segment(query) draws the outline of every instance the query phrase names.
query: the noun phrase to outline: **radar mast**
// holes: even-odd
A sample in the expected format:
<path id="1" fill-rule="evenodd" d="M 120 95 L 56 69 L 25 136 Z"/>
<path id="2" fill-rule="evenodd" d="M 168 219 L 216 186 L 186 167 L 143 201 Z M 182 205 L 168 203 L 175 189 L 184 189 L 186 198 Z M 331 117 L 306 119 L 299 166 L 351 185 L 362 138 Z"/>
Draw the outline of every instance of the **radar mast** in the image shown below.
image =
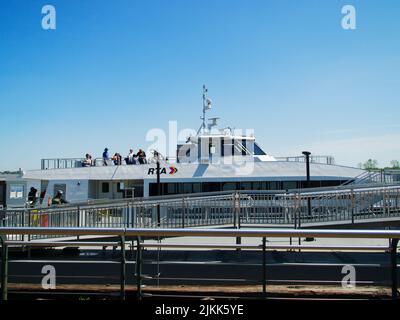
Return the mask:
<path id="1" fill-rule="evenodd" d="M 206 131 L 206 119 L 207 121 L 206 115 L 206 111 L 211 109 L 212 102 L 211 99 L 209 99 L 207 95 L 208 91 L 208 90 L 204 84 L 203 87 L 203 96 L 202 94 L 203 102 L 203 116 L 199 118 L 202 120 L 202 124 L 198 131 L 198 135 L 200 132 L 204 134 Z"/>

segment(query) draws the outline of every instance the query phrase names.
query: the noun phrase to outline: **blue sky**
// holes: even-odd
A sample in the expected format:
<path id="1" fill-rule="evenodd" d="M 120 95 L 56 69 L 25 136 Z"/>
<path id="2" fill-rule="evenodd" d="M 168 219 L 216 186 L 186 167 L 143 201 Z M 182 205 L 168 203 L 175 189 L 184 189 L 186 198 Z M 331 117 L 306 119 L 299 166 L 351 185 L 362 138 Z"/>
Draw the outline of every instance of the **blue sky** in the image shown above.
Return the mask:
<path id="1" fill-rule="evenodd" d="M 258 141 L 269 154 L 280 156 L 297 155 L 306 148 L 315 154 L 332 154 L 339 164 L 355 166 L 369 158 L 377 159 L 380 165 L 387 165 L 393 159 L 400 159 L 400 40 L 400 2 L 369 0 L 358 1 L 232 0 L 83 0 L 1 1 L 0 9 L 0 170 L 39 168 L 41 158 L 82 156 L 87 152 L 98 157 L 106 146 L 112 151 L 126 155 L 130 148 L 147 147 L 146 134 L 152 128 L 168 129 L 168 120 L 178 120 L 178 129 L 190 128 L 197 129 L 200 124 L 202 84 L 207 84 L 214 106 L 209 116 L 221 116 L 221 125 L 254 130 Z M 355 5 L 358 24 L 356 30 L 341 29 L 341 8 L 347 4 Z M 56 30 L 42 30 L 42 6 L 47 4 L 55 5 L 58 24 Z"/>

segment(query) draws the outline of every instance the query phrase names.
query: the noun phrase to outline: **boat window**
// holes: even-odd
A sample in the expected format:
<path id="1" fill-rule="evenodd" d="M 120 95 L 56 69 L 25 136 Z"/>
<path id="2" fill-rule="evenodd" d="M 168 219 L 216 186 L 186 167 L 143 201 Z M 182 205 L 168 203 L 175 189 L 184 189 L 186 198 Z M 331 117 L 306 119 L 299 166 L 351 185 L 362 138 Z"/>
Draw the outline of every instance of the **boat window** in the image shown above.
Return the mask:
<path id="1" fill-rule="evenodd" d="M 153 196 L 157 195 L 157 184 L 155 183 L 150 183 L 149 186 L 149 196 Z"/>
<path id="2" fill-rule="evenodd" d="M 175 187 L 177 187 L 176 183 L 167 183 L 167 194 L 176 194 L 177 192 L 177 188 Z"/>
<path id="3" fill-rule="evenodd" d="M 237 188 L 237 183 L 235 182 L 227 182 L 222 184 L 222 190 L 225 191 L 229 191 L 236 190 Z"/>
<path id="4" fill-rule="evenodd" d="M 252 190 L 262 190 L 262 183 L 257 181 L 253 182 L 252 183 Z"/>
<path id="5" fill-rule="evenodd" d="M 143 197 L 144 191 L 144 189 L 142 185 L 137 185 L 136 187 L 135 185 L 134 192 L 134 197 Z"/>
<path id="6" fill-rule="evenodd" d="M 205 192 L 211 192 L 220 191 L 220 184 L 217 182 L 207 182 L 202 184 L 202 191 Z"/>
<path id="7" fill-rule="evenodd" d="M 297 185 L 296 181 L 284 181 L 283 184 L 282 188 L 285 190 L 294 189 L 298 188 L 297 187 Z"/>
<path id="8" fill-rule="evenodd" d="M 246 155 L 247 146 L 247 142 L 244 138 L 242 141 L 242 145 L 241 149 L 242 151 L 242 155 Z"/>
<path id="9" fill-rule="evenodd" d="M 322 180 L 321 183 L 321 187 L 325 187 L 336 186 L 340 184 L 340 180 Z"/>
<path id="10" fill-rule="evenodd" d="M 109 183 L 107 182 L 103 182 L 102 185 L 102 189 L 101 187 L 102 193 L 109 193 Z"/>
<path id="11" fill-rule="evenodd" d="M 241 190 L 252 190 L 252 183 L 250 182 L 241 182 L 240 184 Z"/>
<path id="12" fill-rule="evenodd" d="M 201 183 L 194 183 L 192 184 L 193 186 L 193 191 L 194 193 L 199 192 L 201 192 Z"/>
<path id="13" fill-rule="evenodd" d="M 22 199 L 24 195 L 24 186 L 22 185 L 16 184 L 18 185 L 10 185 L 10 191 L 9 198 L 12 199 Z"/>
<path id="14" fill-rule="evenodd" d="M 269 190 L 279 190 L 283 189 L 281 187 L 281 182 L 279 181 L 273 181 L 269 182 Z"/>
<path id="15" fill-rule="evenodd" d="M 243 190 L 284 190 L 302 188 L 306 188 L 306 181 L 244 181 L 240 182 L 222 182 L 186 183 L 161 183 L 161 194 L 166 195 L 191 193 L 206 192 L 226 191 Z M 311 180 L 310 183 L 310 187 L 333 186 L 339 184 L 340 180 L 316 181 Z M 157 183 L 149 183 L 149 196 L 157 196 Z M 135 189 L 135 196 L 142 196 L 143 188 L 137 190 Z"/>
<path id="16" fill-rule="evenodd" d="M 313 188 L 317 188 L 321 187 L 321 181 L 310 181 L 310 187 Z"/>
<path id="17" fill-rule="evenodd" d="M 260 186 L 260 190 L 268 190 L 268 182 L 266 181 L 261 181 L 259 182 Z"/>
<path id="18" fill-rule="evenodd" d="M 179 193 L 192 193 L 192 184 L 190 183 L 182 183 L 184 184 L 179 184 Z"/>
<path id="19" fill-rule="evenodd" d="M 255 141 L 254 143 L 254 155 L 266 155 L 266 154 Z"/>

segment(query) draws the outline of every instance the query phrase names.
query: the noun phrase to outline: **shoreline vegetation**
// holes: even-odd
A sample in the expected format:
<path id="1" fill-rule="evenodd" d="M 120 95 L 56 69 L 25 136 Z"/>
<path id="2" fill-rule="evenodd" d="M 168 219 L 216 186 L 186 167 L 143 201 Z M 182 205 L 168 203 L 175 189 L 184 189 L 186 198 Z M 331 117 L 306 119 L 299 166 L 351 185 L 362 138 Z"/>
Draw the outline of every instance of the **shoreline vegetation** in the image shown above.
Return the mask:
<path id="1" fill-rule="evenodd" d="M 400 161 L 398 160 L 392 160 L 390 163 L 391 166 L 382 167 L 382 168 L 378 166 L 378 161 L 374 159 L 368 159 L 367 161 L 363 163 L 359 163 L 358 166 L 360 169 L 369 170 L 367 171 L 373 170 L 392 169 L 400 169 Z"/>

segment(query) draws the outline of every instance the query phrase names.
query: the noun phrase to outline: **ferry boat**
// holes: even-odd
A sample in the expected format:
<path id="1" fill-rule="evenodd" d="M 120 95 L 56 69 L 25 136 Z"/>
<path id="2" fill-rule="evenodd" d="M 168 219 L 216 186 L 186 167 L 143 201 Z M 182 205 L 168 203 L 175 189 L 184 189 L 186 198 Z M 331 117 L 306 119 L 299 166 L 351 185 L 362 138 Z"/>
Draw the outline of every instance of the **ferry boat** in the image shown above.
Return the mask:
<path id="1" fill-rule="evenodd" d="M 150 150 L 150 156 L 145 164 L 129 165 L 114 165 L 111 161 L 106 167 L 101 159 L 96 159 L 91 167 L 82 166 L 83 159 L 77 158 L 42 159 L 41 169 L 24 172 L 20 180 L 14 180 L 7 188 L 7 202 L 13 205 L 21 204 L 27 202 L 27 195 L 31 187 L 37 189 L 40 196 L 40 205 L 45 207 L 58 190 L 63 190 L 64 198 L 70 203 L 101 199 L 117 199 L 137 197 L 149 197 L 158 195 L 157 175 L 160 180 L 160 194 L 166 195 L 237 190 L 285 190 L 309 187 L 322 187 L 335 186 L 354 180 L 366 172 L 358 168 L 336 165 L 333 156 L 310 156 L 310 181 L 307 185 L 305 155 L 290 157 L 275 157 L 267 153 L 256 141 L 254 134 L 237 134 L 237 130 L 230 128 L 218 128 L 218 118 L 206 118 L 206 112 L 211 109 L 211 101 L 208 97 L 207 89 L 203 86 L 203 110 L 202 123 L 196 135 L 189 136 L 185 143 L 177 145 L 175 157 L 167 157 L 154 150 Z M 159 163 L 159 176 L 157 169 L 157 159 Z"/>

